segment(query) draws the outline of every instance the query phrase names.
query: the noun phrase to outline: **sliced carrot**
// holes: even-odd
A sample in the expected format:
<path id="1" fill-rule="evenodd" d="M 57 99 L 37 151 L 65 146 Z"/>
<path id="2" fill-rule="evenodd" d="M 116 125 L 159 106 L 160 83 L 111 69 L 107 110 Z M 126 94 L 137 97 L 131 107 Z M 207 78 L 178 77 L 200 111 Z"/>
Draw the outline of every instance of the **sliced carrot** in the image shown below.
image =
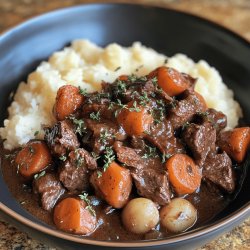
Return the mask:
<path id="1" fill-rule="evenodd" d="M 94 231 L 96 227 L 97 221 L 95 215 L 94 215 L 87 209 L 87 205 L 85 201 L 74 198 L 65 198 L 60 202 L 56 206 L 54 210 L 54 222 L 57 228 L 64 231 L 82 235 L 85 235 L 90 233 Z"/>
<path id="2" fill-rule="evenodd" d="M 165 92 L 170 96 L 175 96 L 180 94 L 186 90 L 189 86 L 189 84 L 183 75 L 175 69 L 162 66 L 157 69 L 157 74 L 158 84 L 163 90 Z"/>
<path id="3" fill-rule="evenodd" d="M 128 81 L 128 76 L 126 75 L 120 75 L 118 78 L 118 80 L 124 81 Z"/>
<path id="4" fill-rule="evenodd" d="M 75 112 L 82 104 L 84 100 L 84 96 L 79 93 L 79 88 L 76 87 L 71 85 L 65 85 L 61 87 L 60 87 L 58 91 L 57 92 L 56 101 L 54 107 L 54 114 L 56 118 L 56 119 L 60 121 L 65 119 L 67 117 Z"/>
<path id="5" fill-rule="evenodd" d="M 250 145 L 250 127 L 242 127 L 240 128 L 236 128 L 230 131 L 228 131 L 222 132 L 221 137 L 220 135 L 221 140 L 219 140 L 219 145 L 221 148 L 223 150 L 231 157 L 236 161 L 240 163 L 241 162 L 243 161 L 246 155 L 248 149 Z"/>
<path id="6" fill-rule="evenodd" d="M 107 170 L 102 172 L 100 177 L 97 171 L 91 176 L 91 182 L 94 187 L 96 191 L 97 195 L 101 196 L 106 202 L 115 208 L 122 208 L 127 203 L 132 187 L 132 179 L 129 170 L 120 166 L 116 162 L 112 162 L 107 169 Z"/>
<path id="7" fill-rule="evenodd" d="M 52 159 L 49 149 L 44 141 L 32 141 L 28 143 L 27 143 L 25 147 L 18 152 L 15 159 L 15 163 L 19 169 L 19 173 L 24 177 L 27 178 L 31 178 L 33 175 L 38 173 L 43 170 L 51 163 Z"/>
<path id="8" fill-rule="evenodd" d="M 145 133 L 144 132 L 148 130 L 153 121 L 153 118 L 151 114 L 149 114 L 147 109 L 141 106 L 137 106 L 136 110 L 132 107 L 138 104 L 137 103 L 136 101 L 132 101 L 128 103 L 127 108 L 122 109 L 120 113 L 118 114 L 117 119 L 118 123 L 122 126 L 126 133 L 131 136 L 135 135 L 136 136 L 141 136 Z"/>
<path id="9" fill-rule="evenodd" d="M 166 167 L 168 171 L 169 176 L 169 180 L 177 194 L 181 195 L 193 193 L 200 185 L 201 181 L 201 172 L 199 168 L 189 156 L 184 154 L 175 154 L 175 155 L 168 159 L 166 163 Z"/>

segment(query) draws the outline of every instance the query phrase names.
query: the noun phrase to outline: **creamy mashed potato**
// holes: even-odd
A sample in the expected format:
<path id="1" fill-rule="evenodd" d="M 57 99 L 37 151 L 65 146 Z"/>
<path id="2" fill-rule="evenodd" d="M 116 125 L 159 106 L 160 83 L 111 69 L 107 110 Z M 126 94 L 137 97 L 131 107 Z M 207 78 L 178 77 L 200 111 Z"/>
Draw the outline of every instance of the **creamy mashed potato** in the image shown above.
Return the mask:
<path id="1" fill-rule="evenodd" d="M 186 56 L 182 54 L 178 54 L 172 57 L 168 57 L 158 53 L 152 49 L 144 47 L 138 42 L 134 43 L 131 47 L 125 48 L 117 44 L 111 44 L 104 48 L 98 47 L 97 45 L 86 40 L 77 40 L 72 42 L 72 45 L 63 49 L 62 51 L 56 52 L 49 58 L 48 62 L 42 62 L 38 68 L 28 76 L 27 84 L 24 82 L 20 83 L 11 106 L 8 108 L 9 116 L 4 122 L 4 127 L 0 129 L 0 135 L 4 140 L 4 148 L 11 149 L 20 146 L 35 137 L 39 139 L 43 137 L 42 125 L 47 125 L 51 126 L 55 121 L 52 112 L 57 90 L 63 85 L 68 84 L 84 88 L 91 92 L 101 90 L 101 81 L 113 82 L 120 74 L 129 74 L 144 75 L 159 66 L 165 65 L 186 73 L 198 79 L 195 89 L 204 97 L 207 103 L 208 107 L 221 111 L 227 115 L 228 119 L 228 127 L 235 127 L 241 114 L 241 110 L 239 105 L 233 98 L 233 93 L 223 82 L 218 72 L 206 62 L 202 60 L 196 63 Z"/>

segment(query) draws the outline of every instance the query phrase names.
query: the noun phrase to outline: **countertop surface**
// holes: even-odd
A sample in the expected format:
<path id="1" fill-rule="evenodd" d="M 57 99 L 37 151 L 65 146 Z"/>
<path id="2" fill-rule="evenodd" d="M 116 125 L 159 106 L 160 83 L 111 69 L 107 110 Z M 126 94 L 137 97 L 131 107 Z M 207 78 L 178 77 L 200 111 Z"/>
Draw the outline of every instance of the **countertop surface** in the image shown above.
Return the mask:
<path id="1" fill-rule="evenodd" d="M 250 42 L 250 0 L 136 0 L 132 1 L 142 3 L 164 6 L 189 12 L 201 16 L 219 23 L 244 37 Z M 8 1 L 4 0 L 0 0 L 0 32 L 1 32 L 31 17 L 51 10 L 83 3 L 96 2 L 103 2 L 105 1 L 77 0 L 12 0 Z M 28 237 L 28 235 L 18 230 L 11 225 L 5 222 L 4 223 L 0 217 L 0 250 L 7 250 L 11 249 L 16 250 L 28 250 L 32 249 L 45 250 L 50 250 L 54 249 Z M 222 250 L 226 249 L 235 250 L 250 250 L 250 217 L 246 221 L 228 233 L 213 241 L 198 250 Z M 119 0 L 115 2 L 127 2 Z"/>

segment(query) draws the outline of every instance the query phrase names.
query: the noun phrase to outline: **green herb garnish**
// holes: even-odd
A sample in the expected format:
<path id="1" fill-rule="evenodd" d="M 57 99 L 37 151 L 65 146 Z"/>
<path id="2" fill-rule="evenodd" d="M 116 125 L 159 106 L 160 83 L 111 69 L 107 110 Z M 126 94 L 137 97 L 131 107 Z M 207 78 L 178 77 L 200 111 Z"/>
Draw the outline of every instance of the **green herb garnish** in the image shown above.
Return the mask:
<path id="1" fill-rule="evenodd" d="M 46 171 L 42 171 L 42 172 L 34 175 L 34 179 L 36 179 L 36 180 L 40 178 L 46 174 Z"/>
<path id="2" fill-rule="evenodd" d="M 103 171 L 105 172 L 109 166 L 115 159 L 115 155 L 113 150 L 112 147 L 106 147 L 105 149 L 104 162 Z"/>
<path id="3" fill-rule="evenodd" d="M 78 195 L 81 200 L 85 201 L 87 205 L 86 208 L 93 216 L 96 216 L 95 210 L 93 208 L 89 199 L 88 200 L 88 195 L 87 193 L 83 193 L 83 194 Z"/>
<path id="4" fill-rule="evenodd" d="M 94 112 L 90 113 L 89 117 L 94 120 L 100 121 L 100 111 L 96 112 Z"/>

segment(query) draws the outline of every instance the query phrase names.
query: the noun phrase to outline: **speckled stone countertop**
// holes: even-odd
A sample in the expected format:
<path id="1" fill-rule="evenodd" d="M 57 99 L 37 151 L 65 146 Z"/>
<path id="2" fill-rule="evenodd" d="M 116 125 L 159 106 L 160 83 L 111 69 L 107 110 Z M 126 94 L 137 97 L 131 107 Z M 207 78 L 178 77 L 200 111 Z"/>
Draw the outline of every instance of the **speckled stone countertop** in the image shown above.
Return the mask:
<path id="1" fill-rule="evenodd" d="M 196 14 L 217 22 L 238 33 L 250 41 L 250 0 L 136 0 L 132 2 L 136 2 L 165 6 L 177 9 Z M 77 4 L 92 2 L 103 2 L 105 1 L 81 0 L 9 0 L 0 0 L 0 32 L 5 30 L 33 16 L 52 10 Z M 33 249 L 44 250 L 50 250 L 54 249 L 30 238 L 24 233 L 19 231 L 11 225 L 2 221 L 0 217 L 0 250 L 29 250 Z M 245 222 L 228 233 L 215 240 L 198 250 L 222 250 L 226 249 L 235 250 L 250 250 L 250 217 Z M 127 2 L 119 0 L 115 2 Z"/>

